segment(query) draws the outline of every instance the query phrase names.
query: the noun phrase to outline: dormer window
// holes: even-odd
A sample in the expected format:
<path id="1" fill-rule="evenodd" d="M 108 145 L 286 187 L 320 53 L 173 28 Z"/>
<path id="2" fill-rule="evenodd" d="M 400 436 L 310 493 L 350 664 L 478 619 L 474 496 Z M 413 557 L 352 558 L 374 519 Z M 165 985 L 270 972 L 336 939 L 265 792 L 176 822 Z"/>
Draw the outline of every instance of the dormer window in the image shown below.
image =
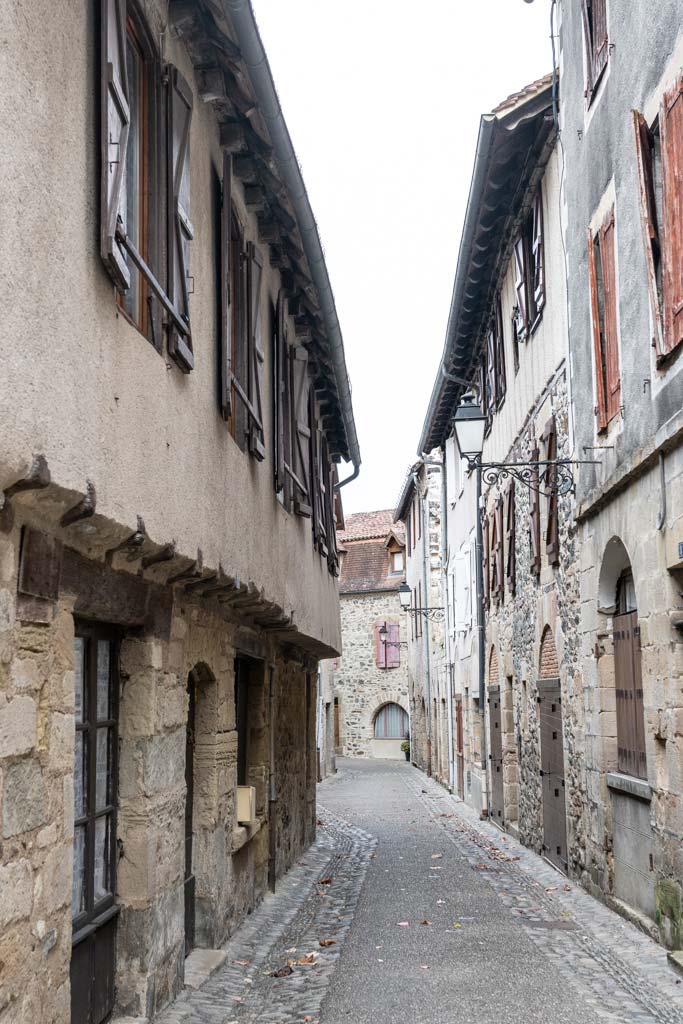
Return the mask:
<path id="1" fill-rule="evenodd" d="M 402 550 L 390 552 L 390 573 L 393 575 L 398 575 L 404 573 L 404 554 Z"/>

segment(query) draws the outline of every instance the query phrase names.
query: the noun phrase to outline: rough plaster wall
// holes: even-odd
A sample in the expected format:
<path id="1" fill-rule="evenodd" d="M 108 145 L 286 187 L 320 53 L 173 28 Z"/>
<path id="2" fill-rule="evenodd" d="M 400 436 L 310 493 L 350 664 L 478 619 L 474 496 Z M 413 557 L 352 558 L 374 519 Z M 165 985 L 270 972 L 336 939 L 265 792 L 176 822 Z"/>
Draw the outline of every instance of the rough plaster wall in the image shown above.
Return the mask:
<path id="1" fill-rule="evenodd" d="M 396 668 L 384 669 L 376 665 L 374 625 L 378 620 L 400 623 L 400 639 L 405 640 L 405 614 L 401 610 L 397 592 L 341 595 L 343 653 L 334 676 L 335 695 L 339 698 L 341 713 L 341 742 L 345 756 L 372 756 L 375 714 L 384 703 L 396 702 L 408 712 L 408 673 L 404 649 L 400 651 L 401 664 Z"/>
<path id="2" fill-rule="evenodd" d="M 254 583 L 288 612 L 294 610 L 298 629 L 339 651 L 340 637 L 336 582 L 313 547 L 310 520 L 287 514 L 276 500 L 273 487 L 271 400 L 272 363 L 268 334 L 271 302 L 276 302 L 280 276 L 269 264 L 267 247 L 259 246 L 264 258 L 261 319 L 264 351 L 263 400 L 266 458 L 260 464 L 238 449 L 218 411 L 216 373 L 215 223 L 212 184 L 222 160 L 213 108 L 199 99 L 189 59 L 169 29 L 164 35 L 165 57 L 178 65 L 195 93 L 191 135 L 191 216 L 195 231 L 190 261 L 195 286 L 191 301 L 196 367 L 188 376 L 152 347 L 117 311 L 114 290 L 99 255 L 98 95 L 98 36 L 94 5 L 37 2 L 25 7 L 12 6 L 6 13 L 0 68 L 5 86 L 0 97 L 0 130 L 5 141 L 0 215 L 7 228 L 0 239 L 4 291 L 14 296 L 0 341 L 3 374 L 0 379 L 0 488 L 22 476 L 34 453 L 45 454 L 55 483 L 83 494 L 87 479 L 96 485 L 98 512 L 133 531 L 138 513 L 143 516 L 150 537 L 159 543 L 175 541 L 178 552 L 193 558 L 201 547 L 206 565 Z M 245 209 L 241 182 L 234 181 L 233 198 L 249 239 L 257 241 L 256 214 Z M 160 26 L 168 24 L 166 4 L 149 0 L 146 6 Z"/>

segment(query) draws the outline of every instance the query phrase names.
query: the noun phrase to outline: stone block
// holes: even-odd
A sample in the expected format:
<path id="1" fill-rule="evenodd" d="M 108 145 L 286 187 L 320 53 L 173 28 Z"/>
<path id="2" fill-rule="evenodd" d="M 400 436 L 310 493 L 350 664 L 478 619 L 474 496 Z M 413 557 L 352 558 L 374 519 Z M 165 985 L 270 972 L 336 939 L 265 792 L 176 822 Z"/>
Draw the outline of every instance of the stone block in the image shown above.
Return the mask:
<path id="1" fill-rule="evenodd" d="M 43 865 L 36 873 L 34 888 L 34 897 L 35 907 L 48 917 L 71 901 L 72 875 L 72 851 L 70 846 L 62 845 L 52 850 L 47 856 Z"/>
<path id="2" fill-rule="evenodd" d="M 74 784 L 73 775 L 68 775 L 64 777 L 62 784 L 63 800 L 63 819 L 64 837 L 67 839 L 72 838 L 74 834 Z"/>
<path id="3" fill-rule="evenodd" d="M 9 766 L 5 775 L 3 807 L 3 837 L 8 838 L 34 829 L 46 823 L 46 789 L 40 765 L 34 760 L 25 760 Z"/>
<path id="4" fill-rule="evenodd" d="M 36 743 L 37 737 L 37 712 L 35 700 L 28 696 L 19 696 L 0 709 L 0 756 L 5 757 L 20 755 L 27 753 L 32 750 Z"/>
<path id="5" fill-rule="evenodd" d="M 25 859 L 0 867 L 0 927 L 4 928 L 12 922 L 28 918 L 31 912 L 33 899 L 33 883 L 31 866 L 28 860 Z"/>
<path id="6" fill-rule="evenodd" d="M 156 671 L 149 668 L 130 675 L 125 688 L 119 711 L 120 733 L 122 737 L 137 737 L 152 736 L 156 730 L 158 677 Z"/>
<path id="7" fill-rule="evenodd" d="M 15 620 L 15 605 L 13 595 L 8 589 L 0 589 L 0 633 L 7 631 L 13 628 Z"/>
<path id="8" fill-rule="evenodd" d="M 72 771 L 74 761 L 75 725 L 73 715 L 69 714 L 54 713 L 50 717 L 48 762 L 50 770 L 57 771 Z"/>
<path id="9" fill-rule="evenodd" d="M 34 658 L 17 658 L 13 661 L 10 675 L 11 683 L 16 691 L 31 690 L 39 689 L 42 681 L 38 664 Z"/>

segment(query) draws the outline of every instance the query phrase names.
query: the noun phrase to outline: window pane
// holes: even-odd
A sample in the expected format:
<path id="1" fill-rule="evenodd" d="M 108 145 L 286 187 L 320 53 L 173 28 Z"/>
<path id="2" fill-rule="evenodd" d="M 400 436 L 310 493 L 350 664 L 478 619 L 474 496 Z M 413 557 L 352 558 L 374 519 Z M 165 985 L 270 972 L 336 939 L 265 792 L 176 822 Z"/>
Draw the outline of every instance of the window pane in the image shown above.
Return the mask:
<path id="1" fill-rule="evenodd" d="M 81 826 L 76 828 L 74 836 L 74 851 L 72 885 L 72 918 L 77 916 L 85 909 L 85 844 L 86 826 Z"/>
<path id="2" fill-rule="evenodd" d="M 97 659 L 97 720 L 108 719 L 110 716 L 110 642 L 101 640 L 98 642 Z"/>
<path id="3" fill-rule="evenodd" d="M 74 788 L 74 814 L 76 818 L 84 816 L 86 812 L 87 772 L 87 762 L 85 757 L 84 742 L 84 735 L 81 731 L 77 731 L 75 738 Z"/>
<path id="4" fill-rule="evenodd" d="M 109 894 L 109 852 L 110 816 L 106 815 L 96 820 L 95 831 L 94 878 L 94 900 L 96 904 Z"/>
<path id="5" fill-rule="evenodd" d="M 408 715 L 398 704 L 388 704 L 383 707 L 376 716 L 375 723 L 375 738 L 399 739 L 403 739 L 407 737 L 408 733 Z"/>
<path id="6" fill-rule="evenodd" d="M 85 640 L 81 637 L 75 638 L 75 662 L 74 666 L 75 678 L 75 716 L 76 722 L 82 723 L 85 709 L 84 670 Z"/>
<path id="7" fill-rule="evenodd" d="M 96 811 L 102 810 L 110 800 L 110 785 L 109 780 L 111 760 L 111 743 L 110 736 L 111 730 L 107 728 L 99 728 L 97 732 L 96 782 Z"/>
<path id="8" fill-rule="evenodd" d="M 126 160 L 126 175 L 121 204 L 121 212 L 126 233 L 139 249 L 141 242 L 141 206 L 140 202 L 141 190 L 140 100 L 142 67 L 142 57 L 135 43 L 129 36 L 127 42 L 127 61 L 129 81 L 129 94 L 130 124 Z M 131 286 L 124 296 L 124 307 L 131 317 L 137 322 L 140 312 L 140 280 L 138 271 L 128 258 L 131 280 Z"/>

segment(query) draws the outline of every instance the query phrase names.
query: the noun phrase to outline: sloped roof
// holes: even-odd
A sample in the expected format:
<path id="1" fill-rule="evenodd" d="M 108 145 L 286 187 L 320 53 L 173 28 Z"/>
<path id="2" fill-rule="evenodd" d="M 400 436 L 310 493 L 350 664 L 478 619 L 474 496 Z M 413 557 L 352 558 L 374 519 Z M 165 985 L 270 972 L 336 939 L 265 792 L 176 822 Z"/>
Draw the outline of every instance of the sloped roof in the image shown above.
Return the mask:
<path id="1" fill-rule="evenodd" d="M 347 544 L 341 568 L 339 585 L 341 594 L 350 593 L 375 592 L 397 590 L 405 578 L 404 573 L 390 574 L 390 557 L 383 538 L 378 539 L 357 540 Z"/>
<path id="2" fill-rule="evenodd" d="M 507 113 L 519 103 L 528 100 L 547 89 L 548 86 L 552 84 L 552 73 L 549 73 L 533 82 L 528 84 L 518 91 L 511 94 L 494 108 L 491 113 L 496 114 Z"/>
<path id="3" fill-rule="evenodd" d="M 378 538 L 385 540 L 392 530 L 401 542 L 405 543 L 404 533 L 400 524 L 394 524 L 394 513 L 391 509 L 352 514 L 345 517 L 345 529 L 338 534 L 339 541 L 345 545 L 350 541 Z"/>

